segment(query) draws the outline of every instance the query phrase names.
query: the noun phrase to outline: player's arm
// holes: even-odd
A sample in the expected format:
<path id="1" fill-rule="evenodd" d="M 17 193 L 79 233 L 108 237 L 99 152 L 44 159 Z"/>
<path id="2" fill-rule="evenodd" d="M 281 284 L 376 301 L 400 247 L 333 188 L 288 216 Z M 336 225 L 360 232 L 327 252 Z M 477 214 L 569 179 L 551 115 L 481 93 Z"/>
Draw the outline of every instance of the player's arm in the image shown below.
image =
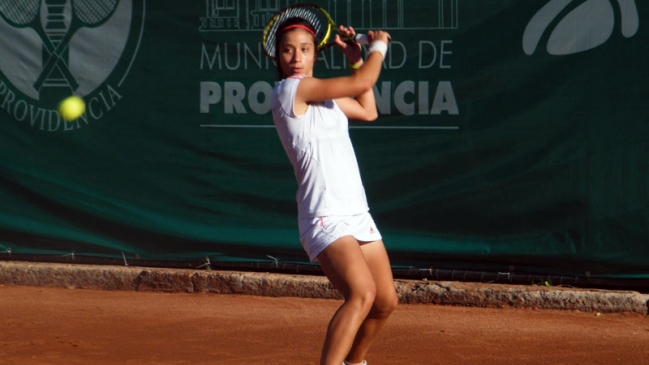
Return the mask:
<path id="1" fill-rule="evenodd" d="M 375 108 L 372 88 L 377 81 L 382 68 L 384 55 L 380 52 L 371 52 L 358 70 L 354 70 L 351 75 L 342 77 L 323 79 L 313 78 L 313 77 L 302 79 L 296 91 L 296 102 L 316 102 L 347 97 L 355 97 L 353 100 L 362 105 L 361 102 L 365 103 L 369 109 Z M 367 33 L 371 41 L 378 41 L 382 42 L 387 46 L 389 38 L 388 33 L 382 31 L 370 32 Z M 337 42 L 344 43 L 337 37 Z M 348 115 L 349 119 L 357 119 L 352 117 Z M 354 114 L 354 110 L 350 110 Z"/>
<path id="2" fill-rule="evenodd" d="M 349 120 L 353 120 L 367 122 L 375 120 L 378 116 L 373 88 L 360 94 L 352 96 L 354 98 L 343 98 L 335 100 Z M 361 52 L 361 48 L 359 44 L 343 42 L 337 36 L 336 42 L 348 59 L 352 74 L 358 72 L 362 67 L 364 63 Z M 347 37 L 351 37 L 356 33 L 352 27 L 346 27 L 340 26 L 339 33 Z"/>
<path id="3" fill-rule="evenodd" d="M 346 97 L 335 99 L 336 102 L 348 119 L 363 122 L 370 122 L 376 120 L 378 117 L 374 94 L 372 89 L 371 89 L 353 98 L 349 97 Z"/>
<path id="4" fill-rule="evenodd" d="M 370 89 L 360 94 L 353 97 L 347 97 L 336 99 L 336 102 L 348 119 L 363 122 L 370 122 L 375 120 L 378 116 L 374 92 L 372 87 Z M 362 58 L 356 62 L 349 64 L 353 65 L 352 69 L 352 73 L 359 72 L 359 71 L 363 64 Z"/>

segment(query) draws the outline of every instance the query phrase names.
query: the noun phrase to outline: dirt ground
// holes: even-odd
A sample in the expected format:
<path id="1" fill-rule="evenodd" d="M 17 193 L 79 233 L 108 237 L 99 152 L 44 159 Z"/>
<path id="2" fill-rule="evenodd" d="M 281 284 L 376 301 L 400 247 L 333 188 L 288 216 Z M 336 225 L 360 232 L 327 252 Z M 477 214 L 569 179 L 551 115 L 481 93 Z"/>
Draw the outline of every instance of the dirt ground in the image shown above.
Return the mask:
<path id="1" fill-rule="evenodd" d="M 325 328 L 330 317 L 340 303 L 336 300 L 308 299 L 206 294 L 168 294 L 152 292 L 105 291 L 17 286 L 0 286 L 0 365 L 115 364 L 219 364 L 228 365 L 261 364 L 268 365 L 317 364 Z M 617 364 L 632 365 L 649 364 L 649 317 L 635 314 L 603 314 L 562 311 L 460 307 L 421 305 L 399 305 L 367 359 L 370 365 L 399 364 L 452 364 L 491 365 L 516 364 L 535 365 Z"/>

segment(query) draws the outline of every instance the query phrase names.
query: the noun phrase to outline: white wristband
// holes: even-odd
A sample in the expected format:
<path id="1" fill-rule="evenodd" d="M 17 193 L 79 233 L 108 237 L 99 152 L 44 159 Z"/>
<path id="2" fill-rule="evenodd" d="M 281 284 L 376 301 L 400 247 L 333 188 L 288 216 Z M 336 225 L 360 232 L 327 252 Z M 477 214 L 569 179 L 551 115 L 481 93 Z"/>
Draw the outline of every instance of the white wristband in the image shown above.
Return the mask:
<path id="1" fill-rule="evenodd" d="M 371 44 L 368 50 L 368 54 L 370 53 L 377 52 L 381 54 L 384 59 L 388 49 L 388 45 L 384 42 L 379 40 L 374 40 Z"/>

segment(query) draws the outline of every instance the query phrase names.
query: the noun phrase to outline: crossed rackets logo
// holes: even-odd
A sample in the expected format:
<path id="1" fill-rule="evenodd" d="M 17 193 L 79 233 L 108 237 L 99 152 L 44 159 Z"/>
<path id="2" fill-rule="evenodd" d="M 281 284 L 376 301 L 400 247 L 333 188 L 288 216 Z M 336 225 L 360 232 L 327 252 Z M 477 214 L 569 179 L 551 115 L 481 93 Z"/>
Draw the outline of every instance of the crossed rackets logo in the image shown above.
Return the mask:
<path id="1" fill-rule="evenodd" d="M 522 42 L 524 52 L 528 55 L 533 54 L 551 26 L 554 25 L 547 39 L 546 51 L 552 55 L 569 55 L 589 50 L 599 46 L 604 43 L 612 36 L 616 22 L 616 12 L 613 3 L 617 3 L 617 9 L 620 17 L 619 28 L 624 37 L 629 38 L 635 35 L 639 27 L 639 17 L 637 8 L 634 0 L 551 0 L 536 13 L 528 24 L 524 32 Z"/>
<path id="2" fill-rule="evenodd" d="M 0 101 L 0 109 L 17 121 L 27 123 L 32 127 L 47 132 L 69 131 L 81 128 L 105 117 L 122 98 L 123 84 L 126 80 L 142 40 L 146 15 L 146 0 L 0 0 Z M 57 110 L 58 103 L 72 94 L 83 97 L 87 104 L 86 113 L 73 123 L 63 123 Z"/>
<path id="3" fill-rule="evenodd" d="M 78 88 L 79 84 L 69 69 L 67 53 L 69 43 L 73 36 L 82 28 L 92 28 L 100 26 L 108 20 L 116 10 L 119 0 L 70 0 L 70 16 L 66 18 L 66 10 L 67 0 L 0 0 L 0 15 L 5 22 L 16 28 L 31 28 L 39 35 L 43 49 L 43 70 L 32 86 L 40 93 L 44 87 L 69 88 L 68 94 Z M 46 14 L 44 24 L 41 15 L 44 9 Z M 46 8 L 42 9 L 43 4 Z"/>

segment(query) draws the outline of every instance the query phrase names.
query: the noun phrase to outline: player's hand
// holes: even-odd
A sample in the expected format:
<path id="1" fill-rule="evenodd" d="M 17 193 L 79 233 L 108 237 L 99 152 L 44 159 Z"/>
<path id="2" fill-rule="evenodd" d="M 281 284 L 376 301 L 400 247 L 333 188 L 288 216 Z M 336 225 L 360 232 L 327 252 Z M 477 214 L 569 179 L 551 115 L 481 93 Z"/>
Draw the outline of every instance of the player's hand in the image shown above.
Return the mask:
<path id="1" fill-rule="evenodd" d="M 388 46 L 391 40 L 390 34 L 386 32 L 381 30 L 377 30 L 375 31 L 368 31 L 367 34 L 370 43 L 377 40 L 384 42 Z"/>
<path id="2" fill-rule="evenodd" d="M 358 62 L 362 57 L 361 52 L 361 48 L 360 44 L 350 41 L 343 41 L 343 38 L 353 37 L 356 34 L 352 26 L 347 27 L 341 25 L 339 28 L 339 33 L 335 37 L 335 43 L 341 48 L 343 52 L 347 57 L 350 63 L 354 64 Z"/>

